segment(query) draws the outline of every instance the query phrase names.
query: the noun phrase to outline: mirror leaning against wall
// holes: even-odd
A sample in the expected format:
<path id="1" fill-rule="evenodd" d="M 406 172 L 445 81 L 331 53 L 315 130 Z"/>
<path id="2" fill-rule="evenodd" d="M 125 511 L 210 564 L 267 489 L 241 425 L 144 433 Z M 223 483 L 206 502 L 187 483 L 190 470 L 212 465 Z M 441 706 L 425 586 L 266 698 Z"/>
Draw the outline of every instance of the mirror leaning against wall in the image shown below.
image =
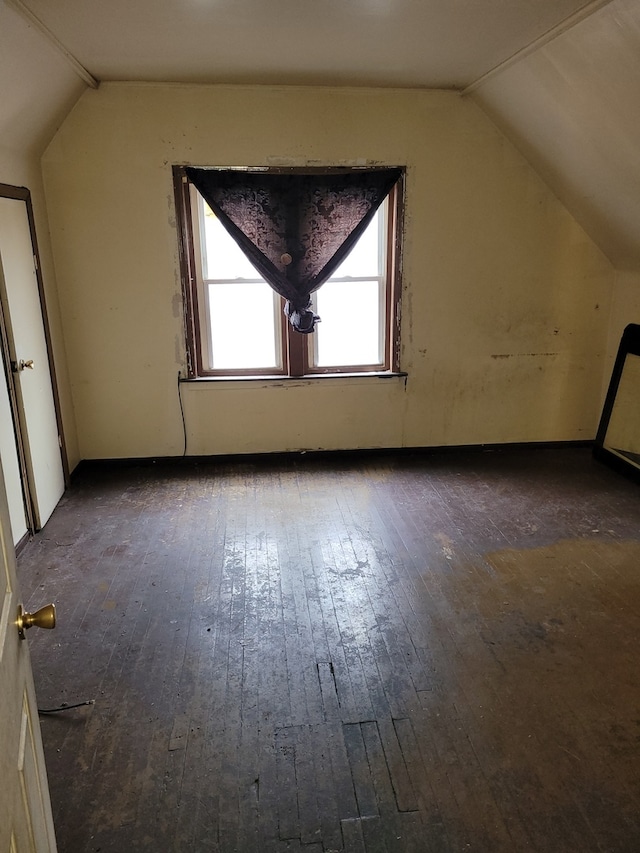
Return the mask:
<path id="1" fill-rule="evenodd" d="M 593 450 L 594 456 L 622 473 L 640 481 L 640 325 L 630 324 L 625 328 L 618 351 Z"/>

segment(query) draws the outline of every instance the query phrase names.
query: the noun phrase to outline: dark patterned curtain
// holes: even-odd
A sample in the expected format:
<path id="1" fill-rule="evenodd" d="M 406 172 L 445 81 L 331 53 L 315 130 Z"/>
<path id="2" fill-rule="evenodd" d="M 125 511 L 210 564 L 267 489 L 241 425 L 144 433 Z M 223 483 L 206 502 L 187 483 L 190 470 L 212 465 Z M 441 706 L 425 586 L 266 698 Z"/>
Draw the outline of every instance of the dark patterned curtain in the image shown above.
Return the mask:
<path id="1" fill-rule="evenodd" d="M 392 188 L 401 176 L 401 168 L 337 169 L 325 173 L 299 172 L 288 173 L 186 168 L 187 175 L 228 231 L 271 287 L 288 301 L 285 310 L 293 327 L 301 333 L 312 333 L 319 318 L 311 309 L 310 295 L 330 277 L 353 247 Z"/>

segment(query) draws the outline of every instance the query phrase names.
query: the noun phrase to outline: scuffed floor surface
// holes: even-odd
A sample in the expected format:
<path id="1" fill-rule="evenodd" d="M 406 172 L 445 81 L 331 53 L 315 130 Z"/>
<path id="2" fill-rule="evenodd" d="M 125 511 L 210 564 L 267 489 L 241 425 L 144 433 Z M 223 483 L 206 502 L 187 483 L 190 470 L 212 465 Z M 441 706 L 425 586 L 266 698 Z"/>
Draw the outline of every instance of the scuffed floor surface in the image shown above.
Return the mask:
<path id="1" fill-rule="evenodd" d="M 640 836 L 640 487 L 593 461 L 585 448 L 286 459 L 83 468 L 46 527 L 19 556 L 19 573 L 28 606 L 56 601 L 59 627 L 28 634 L 41 708 L 95 698 L 96 704 L 41 718 L 60 853 L 153 851 L 409 853 L 518 853 L 638 853 Z"/>

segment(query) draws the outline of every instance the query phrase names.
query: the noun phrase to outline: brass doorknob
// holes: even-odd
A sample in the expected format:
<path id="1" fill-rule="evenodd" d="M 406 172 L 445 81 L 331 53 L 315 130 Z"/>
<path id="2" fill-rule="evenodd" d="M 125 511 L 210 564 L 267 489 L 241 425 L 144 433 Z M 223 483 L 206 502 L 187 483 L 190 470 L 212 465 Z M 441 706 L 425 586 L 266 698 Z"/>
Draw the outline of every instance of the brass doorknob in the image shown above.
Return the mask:
<path id="1" fill-rule="evenodd" d="M 26 360 L 22 359 L 19 363 L 19 370 L 30 369 L 34 369 L 34 360 L 30 359 Z"/>
<path id="2" fill-rule="evenodd" d="M 18 605 L 18 612 L 17 625 L 20 639 L 25 639 L 25 631 L 31 627 L 34 626 L 46 629 L 51 629 L 55 628 L 56 622 L 56 609 L 54 604 L 47 604 L 33 613 L 29 613 L 23 610 L 22 605 Z"/>

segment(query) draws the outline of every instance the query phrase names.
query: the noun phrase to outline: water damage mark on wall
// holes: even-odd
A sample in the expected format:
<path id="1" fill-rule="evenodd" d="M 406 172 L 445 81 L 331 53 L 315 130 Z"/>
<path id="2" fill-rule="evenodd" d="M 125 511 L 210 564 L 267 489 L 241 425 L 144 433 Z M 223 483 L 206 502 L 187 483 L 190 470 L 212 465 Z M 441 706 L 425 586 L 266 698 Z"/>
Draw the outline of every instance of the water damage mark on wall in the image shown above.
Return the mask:
<path id="1" fill-rule="evenodd" d="M 492 354 L 490 358 L 497 359 L 520 358 L 529 358 L 552 357 L 559 355 L 557 352 L 544 352 L 540 353 L 504 353 Z"/>

